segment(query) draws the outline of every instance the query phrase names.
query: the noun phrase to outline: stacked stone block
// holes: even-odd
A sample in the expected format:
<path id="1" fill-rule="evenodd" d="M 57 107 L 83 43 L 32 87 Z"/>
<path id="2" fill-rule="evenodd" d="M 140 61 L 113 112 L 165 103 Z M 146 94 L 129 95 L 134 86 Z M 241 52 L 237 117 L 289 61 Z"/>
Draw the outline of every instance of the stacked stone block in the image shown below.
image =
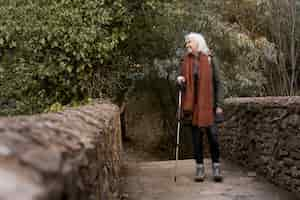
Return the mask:
<path id="1" fill-rule="evenodd" d="M 0 199 L 7 200 L 21 199 L 24 200 L 56 200 L 60 199 L 85 200 L 108 200 L 117 198 L 118 194 L 118 182 L 120 174 L 121 158 L 120 160 L 121 144 L 121 137 L 119 113 L 119 108 L 108 102 L 95 102 L 95 103 L 75 109 L 68 109 L 62 112 L 45 114 L 30 116 L 21 116 L 9 118 L 0 118 Z"/>
<path id="2" fill-rule="evenodd" d="M 225 105 L 225 116 L 226 120 L 220 129 L 220 142 L 222 146 L 222 156 L 245 166 L 250 169 L 255 170 L 260 174 L 265 176 L 269 180 L 283 187 L 300 194 L 300 97 L 281 97 L 247 98 L 237 98 L 227 99 Z"/>

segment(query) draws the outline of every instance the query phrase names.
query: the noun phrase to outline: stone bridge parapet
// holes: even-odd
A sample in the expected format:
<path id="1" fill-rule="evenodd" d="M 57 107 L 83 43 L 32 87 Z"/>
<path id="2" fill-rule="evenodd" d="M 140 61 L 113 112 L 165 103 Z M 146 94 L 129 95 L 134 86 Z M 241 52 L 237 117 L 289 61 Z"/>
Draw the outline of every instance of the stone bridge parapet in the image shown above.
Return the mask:
<path id="1" fill-rule="evenodd" d="M 82 200 L 88 200 L 99 199 L 103 200 L 114 199 L 118 194 L 118 182 L 121 162 L 120 157 L 121 147 L 120 113 L 118 107 L 108 102 L 97 102 L 84 106 L 74 109 L 67 109 L 62 112 L 42 114 L 38 115 L 0 118 L 0 200 L 59 200 L 63 199 Z"/>
<path id="2" fill-rule="evenodd" d="M 255 171 L 274 183 L 299 194 L 300 194 L 300 96 L 292 97 L 276 97 L 242 98 L 233 98 L 225 100 L 225 123 L 221 125 L 220 132 L 220 139 L 222 156 L 239 163 Z"/>

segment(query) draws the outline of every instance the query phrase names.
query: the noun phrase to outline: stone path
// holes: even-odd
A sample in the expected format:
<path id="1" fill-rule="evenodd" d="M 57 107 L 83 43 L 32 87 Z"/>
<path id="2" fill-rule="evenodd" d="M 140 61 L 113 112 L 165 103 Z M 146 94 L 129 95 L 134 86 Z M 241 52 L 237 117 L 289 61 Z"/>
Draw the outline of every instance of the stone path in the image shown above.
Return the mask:
<path id="1" fill-rule="evenodd" d="M 228 162 L 222 161 L 222 170 L 224 177 L 224 181 L 221 183 L 214 183 L 211 177 L 211 164 L 209 160 L 205 160 L 206 174 L 206 178 L 204 182 L 197 183 L 193 181 L 194 169 L 194 160 L 180 160 L 178 164 L 178 168 L 177 183 L 174 182 L 174 161 L 135 162 L 132 160 L 126 162 L 124 172 L 122 198 L 124 200 L 196 200 L 200 199 L 209 200 L 295 200 L 299 199 L 294 195 L 275 186 L 256 176 L 255 173 L 251 173 L 240 168 Z"/>

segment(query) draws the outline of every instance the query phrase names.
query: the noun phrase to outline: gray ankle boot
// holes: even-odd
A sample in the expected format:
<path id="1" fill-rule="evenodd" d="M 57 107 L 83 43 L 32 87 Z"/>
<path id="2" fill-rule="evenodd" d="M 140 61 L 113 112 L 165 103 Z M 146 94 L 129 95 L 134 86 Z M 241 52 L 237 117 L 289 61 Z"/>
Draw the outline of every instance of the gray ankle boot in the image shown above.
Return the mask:
<path id="1" fill-rule="evenodd" d="M 220 182 L 224 179 L 223 178 L 221 174 L 220 167 L 220 163 L 213 163 L 212 166 L 213 177 L 214 181 L 219 182 Z"/>
<path id="2" fill-rule="evenodd" d="M 196 164 L 196 174 L 194 180 L 198 182 L 199 181 L 204 181 L 205 176 L 204 165 L 202 164 Z"/>

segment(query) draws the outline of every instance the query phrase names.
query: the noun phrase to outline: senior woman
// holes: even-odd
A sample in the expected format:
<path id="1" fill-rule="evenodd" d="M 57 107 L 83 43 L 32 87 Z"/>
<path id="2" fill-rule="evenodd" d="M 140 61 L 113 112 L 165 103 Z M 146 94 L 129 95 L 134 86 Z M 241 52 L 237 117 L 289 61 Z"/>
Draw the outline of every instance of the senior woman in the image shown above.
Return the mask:
<path id="1" fill-rule="evenodd" d="M 219 79 L 217 62 L 216 58 L 212 56 L 204 38 L 200 33 L 190 33 L 185 36 L 185 45 L 187 52 L 185 55 L 181 64 L 180 74 L 177 78 L 177 83 L 184 88 L 182 100 L 182 110 L 185 116 L 190 115 L 192 126 L 192 138 L 193 142 L 194 156 L 196 163 L 196 170 L 195 181 L 204 181 L 205 175 L 203 160 L 203 133 L 206 132 L 209 141 L 212 163 L 213 179 L 216 181 L 222 181 L 222 178 L 220 170 L 220 155 L 217 126 L 215 122 L 215 117 L 216 113 L 221 114 L 223 111 L 220 105 L 222 104 L 221 85 Z"/>

